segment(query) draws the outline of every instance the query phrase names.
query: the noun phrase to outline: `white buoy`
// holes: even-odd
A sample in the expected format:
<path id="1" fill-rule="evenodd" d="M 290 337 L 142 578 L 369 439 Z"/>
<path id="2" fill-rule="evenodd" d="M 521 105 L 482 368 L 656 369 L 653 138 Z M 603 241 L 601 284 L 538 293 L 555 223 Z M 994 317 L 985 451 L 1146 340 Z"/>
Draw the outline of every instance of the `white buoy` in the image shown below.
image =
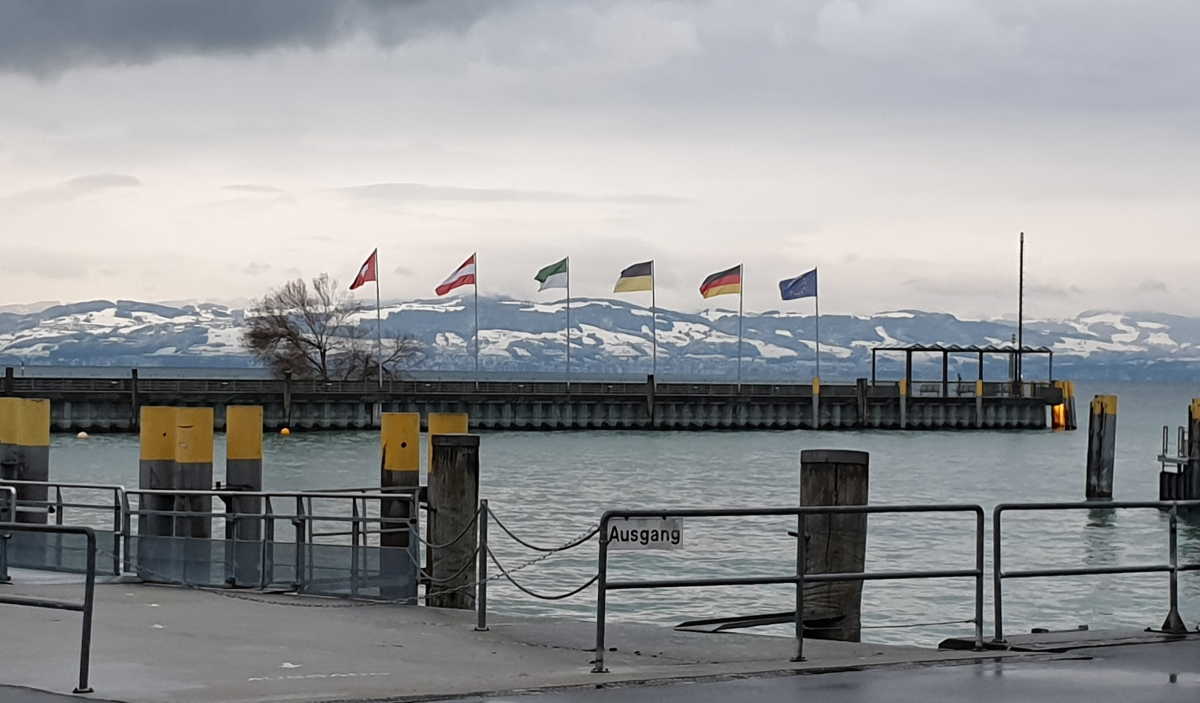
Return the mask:
<path id="1" fill-rule="evenodd" d="M 77 434 L 77 439 L 81 440 L 85 440 L 89 438 L 89 436 L 87 432 L 82 431 Z"/>

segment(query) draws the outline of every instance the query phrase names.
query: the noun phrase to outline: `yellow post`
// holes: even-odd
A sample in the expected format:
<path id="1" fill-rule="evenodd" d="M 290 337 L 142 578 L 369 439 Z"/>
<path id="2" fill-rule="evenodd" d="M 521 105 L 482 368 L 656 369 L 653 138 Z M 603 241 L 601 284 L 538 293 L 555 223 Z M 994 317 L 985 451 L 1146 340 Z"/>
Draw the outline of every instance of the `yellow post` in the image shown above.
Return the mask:
<path id="1" fill-rule="evenodd" d="M 12 468 L 5 472 L 8 477 L 16 480 L 45 482 L 49 480 L 50 408 L 50 401 L 45 399 L 17 399 L 16 405 L 8 407 L 11 412 L 15 407 L 15 414 L 7 422 L 6 434 L 11 434 L 13 440 L 7 458 Z M 48 486 L 17 486 L 17 501 L 25 504 L 25 510 L 15 518 L 20 522 L 46 524 L 48 514 Z"/>
<path id="2" fill-rule="evenodd" d="M 464 413 L 429 413 L 428 418 L 427 455 L 427 465 L 430 472 L 432 472 L 432 439 L 435 435 L 444 434 L 464 434 L 469 432 L 469 415 Z"/>
<path id="3" fill-rule="evenodd" d="M 1115 457 L 1115 442 L 1117 423 L 1117 395 L 1096 395 L 1092 401 L 1089 423 L 1086 494 L 1087 500 L 1111 500 L 1113 495 L 1113 481 Z"/>
<path id="4" fill-rule="evenodd" d="M 385 498 L 380 501 L 382 518 L 380 540 L 380 574 L 383 582 L 380 586 L 380 596 L 394 600 L 415 600 L 417 596 L 419 558 L 415 541 L 410 541 L 410 531 L 416 527 L 416 504 L 408 494 L 394 498 Z M 420 415 L 416 413 L 384 413 L 381 417 L 381 473 L 380 482 L 382 490 L 402 488 L 418 488 L 420 479 Z"/>
<path id="5" fill-rule="evenodd" d="M 263 410 L 261 406 L 226 406 L 226 489 L 250 492 L 261 492 L 263 488 Z M 263 499 L 259 497 L 234 497 L 229 500 L 230 509 L 237 516 L 231 529 L 227 527 L 227 539 L 233 539 L 233 585 L 253 586 L 262 584 L 260 567 L 261 553 L 262 520 L 256 517 L 262 514 Z"/>
<path id="6" fill-rule="evenodd" d="M 975 425 L 978 430 L 984 427 L 984 408 L 983 404 L 984 396 L 984 383 L 982 379 L 975 380 Z"/>
<path id="7" fill-rule="evenodd" d="M 419 457 L 420 417 L 419 413 L 383 413 L 381 419 L 381 444 L 384 487 L 388 487 L 388 472 L 419 472 L 420 464 Z M 415 479 L 412 485 L 417 485 Z"/>
<path id="8" fill-rule="evenodd" d="M 144 406 L 140 408 L 139 423 L 140 450 L 139 473 L 139 488 L 143 490 L 169 490 L 175 487 L 176 475 L 175 461 L 176 407 Z M 174 518 L 169 513 L 174 510 L 174 496 L 167 494 L 139 495 L 138 506 L 142 512 L 138 516 L 137 564 L 139 576 L 147 580 L 163 580 L 155 574 L 166 574 L 170 568 L 160 554 L 168 549 L 174 533 Z"/>
<path id="9" fill-rule="evenodd" d="M 820 428 L 820 378 L 814 376 L 812 382 L 812 403 L 811 412 L 812 416 L 810 428 L 815 430 Z"/>
<path id="10" fill-rule="evenodd" d="M 18 419 L 22 400 L 14 397 L 0 397 L 0 460 L 5 459 L 2 455 L 5 446 L 16 446 Z"/>
<path id="11" fill-rule="evenodd" d="M 46 399 L 22 399 L 18 416 L 18 444 L 24 447 L 48 447 L 50 442 L 50 401 Z"/>
<path id="12" fill-rule="evenodd" d="M 1116 415 L 1118 399 L 1116 395 L 1098 395 L 1093 398 L 1091 409 L 1093 414 L 1100 415 Z"/>
<path id="13" fill-rule="evenodd" d="M 259 406 L 227 406 L 226 414 L 227 460 L 263 460 L 263 408 Z"/>
<path id="14" fill-rule="evenodd" d="M 175 488 L 182 490 L 211 490 L 213 485 L 214 427 L 214 413 L 212 408 L 185 407 L 176 409 L 174 461 L 175 465 Z M 211 497 L 187 496 L 176 502 L 183 511 L 199 513 L 200 517 L 177 516 L 175 524 L 175 535 L 207 539 L 211 534 Z M 193 545 L 199 550 L 203 545 Z"/>
<path id="15" fill-rule="evenodd" d="M 3 468 L 7 465 L 15 465 L 17 458 L 17 427 L 20 399 L 12 397 L 0 397 L 0 479 L 9 477 L 8 471 Z M 0 517 L 10 519 L 16 506 L 4 504 L 0 508 Z"/>

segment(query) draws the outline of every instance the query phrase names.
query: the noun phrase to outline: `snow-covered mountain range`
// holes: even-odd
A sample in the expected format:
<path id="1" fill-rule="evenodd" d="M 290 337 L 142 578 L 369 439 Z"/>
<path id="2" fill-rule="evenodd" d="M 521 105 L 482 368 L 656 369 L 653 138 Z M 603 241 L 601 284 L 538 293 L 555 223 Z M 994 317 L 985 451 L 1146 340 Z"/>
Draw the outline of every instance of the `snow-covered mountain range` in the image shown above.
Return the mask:
<path id="1" fill-rule="evenodd" d="M 97 301 L 0 313 L 0 366 L 78 366 L 247 368 L 253 366 L 240 341 L 245 311 L 212 304 L 174 306 L 126 301 Z M 1026 321 L 1025 344 L 1054 350 L 1054 377 L 1079 379 L 1200 380 L 1200 318 L 1153 313 L 1125 314 L 1089 311 L 1070 319 Z M 876 346 L 900 344 L 1010 345 L 1017 329 L 1014 320 L 961 320 L 947 314 L 899 310 L 867 316 L 825 315 L 820 320 L 822 377 L 837 381 L 870 375 L 870 350 Z M 561 373 L 565 367 L 565 303 L 544 304 L 497 298 L 480 298 L 480 365 L 486 371 L 518 374 Z M 571 302 L 572 374 L 646 375 L 652 368 L 652 315 L 649 309 L 617 300 L 582 299 Z M 735 312 L 715 308 L 696 314 L 658 311 L 658 372 L 660 376 L 730 376 L 735 373 L 739 319 Z M 414 374 L 471 371 L 475 314 L 469 297 L 387 304 L 382 309 L 385 331 L 399 331 L 418 339 L 424 351 L 412 368 Z M 747 379 L 808 379 L 814 372 L 814 317 L 769 311 L 744 315 L 742 375 Z M 975 378 L 977 360 L 971 354 L 952 357 L 951 377 Z M 880 355 L 879 377 L 899 378 L 903 355 Z M 985 362 L 988 379 L 1006 378 L 1006 361 L 998 356 Z M 1046 362 L 1030 359 L 1024 364 L 1027 379 L 1045 378 Z M 940 361 L 930 355 L 918 372 L 924 377 L 940 376 Z M 375 325 L 375 310 L 363 313 L 363 324 Z"/>

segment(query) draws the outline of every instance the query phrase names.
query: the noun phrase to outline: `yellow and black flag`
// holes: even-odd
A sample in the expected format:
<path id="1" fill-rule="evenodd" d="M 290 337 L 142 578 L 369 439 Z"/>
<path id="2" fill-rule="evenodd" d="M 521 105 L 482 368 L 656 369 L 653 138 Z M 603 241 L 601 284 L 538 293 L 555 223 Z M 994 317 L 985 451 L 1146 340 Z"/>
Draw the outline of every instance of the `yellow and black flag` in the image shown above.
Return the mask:
<path id="1" fill-rule="evenodd" d="M 654 286 L 653 261 L 648 261 L 630 266 L 622 271 L 619 278 L 614 287 L 614 293 L 652 291 Z"/>

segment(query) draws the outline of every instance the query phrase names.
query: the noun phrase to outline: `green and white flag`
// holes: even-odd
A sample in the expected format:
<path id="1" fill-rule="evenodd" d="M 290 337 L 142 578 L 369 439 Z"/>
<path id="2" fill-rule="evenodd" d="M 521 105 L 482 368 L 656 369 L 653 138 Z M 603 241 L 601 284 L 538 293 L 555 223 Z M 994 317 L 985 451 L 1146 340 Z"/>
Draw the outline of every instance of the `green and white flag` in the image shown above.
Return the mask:
<path id="1" fill-rule="evenodd" d="M 556 263 L 550 265 L 543 268 L 536 274 L 535 278 L 540 284 L 539 291 L 557 288 L 568 288 L 568 257 Z"/>

